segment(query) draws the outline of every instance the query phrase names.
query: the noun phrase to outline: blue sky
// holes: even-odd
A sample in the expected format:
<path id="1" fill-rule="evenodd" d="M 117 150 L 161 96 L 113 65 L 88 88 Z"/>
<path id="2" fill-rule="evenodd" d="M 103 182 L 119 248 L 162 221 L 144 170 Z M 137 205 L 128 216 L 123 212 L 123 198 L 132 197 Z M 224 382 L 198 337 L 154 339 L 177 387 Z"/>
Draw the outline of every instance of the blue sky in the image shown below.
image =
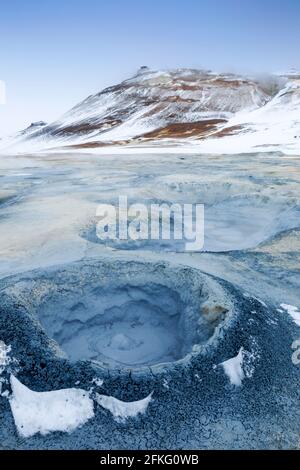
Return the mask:
<path id="1" fill-rule="evenodd" d="M 140 65 L 147 65 L 152 68 L 203 67 L 224 71 L 261 72 L 282 70 L 292 67 L 300 68 L 300 0 L 294 0 L 125 0 L 110 0 L 110 2 L 98 0 L 11 0 L 0 5 L 0 79 L 6 82 L 8 104 L 0 106 L 0 135 L 22 128 L 36 120 L 52 121 L 86 96 L 132 75 Z"/>

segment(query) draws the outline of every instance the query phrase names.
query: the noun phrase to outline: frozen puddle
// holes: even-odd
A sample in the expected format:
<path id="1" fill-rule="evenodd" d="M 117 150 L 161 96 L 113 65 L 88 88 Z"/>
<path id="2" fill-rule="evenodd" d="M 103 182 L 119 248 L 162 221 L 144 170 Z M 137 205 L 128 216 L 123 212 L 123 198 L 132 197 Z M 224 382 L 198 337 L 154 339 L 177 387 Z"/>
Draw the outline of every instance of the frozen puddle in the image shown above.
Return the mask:
<path id="1" fill-rule="evenodd" d="M 128 262 L 115 261 L 110 262 L 92 261 L 72 264 L 60 269 L 43 272 L 33 272 L 32 277 L 16 283 L 8 290 L 21 301 L 34 321 L 38 319 L 48 336 L 55 341 L 71 361 L 86 360 L 97 361 L 108 367 L 138 367 L 178 361 L 195 351 L 195 345 L 203 344 L 209 340 L 214 333 L 216 328 L 225 318 L 232 308 L 231 301 L 221 284 L 200 272 L 191 268 L 173 267 L 163 264 Z"/>

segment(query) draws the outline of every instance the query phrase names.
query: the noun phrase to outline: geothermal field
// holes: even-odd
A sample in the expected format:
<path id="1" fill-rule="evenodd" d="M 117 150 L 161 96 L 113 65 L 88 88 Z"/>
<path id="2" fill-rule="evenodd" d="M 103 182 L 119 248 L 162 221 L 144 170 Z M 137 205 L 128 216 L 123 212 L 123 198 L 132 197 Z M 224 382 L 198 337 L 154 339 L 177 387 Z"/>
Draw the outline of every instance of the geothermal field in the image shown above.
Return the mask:
<path id="1" fill-rule="evenodd" d="M 192 69 L 153 71 L 144 66 L 131 78 L 87 97 L 53 123 L 35 122 L 22 131 L 0 140 L 0 449 L 300 449 L 300 431 L 300 75 L 297 71 L 260 78 Z M 159 213 L 161 231 L 151 223 Z"/>
<path id="2" fill-rule="evenodd" d="M 23 154 L 3 153 L 0 157 L 0 434 L 2 449 L 152 449 L 243 449 L 247 448 L 296 449 L 300 444 L 300 378 L 297 351 L 300 333 L 300 156 L 280 151 L 219 154 L 165 147 L 160 151 L 139 149 L 96 153 L 78 150 L 50 151 Z M 185 251 L 178 240 L 102 240 L 97 237 L 97 208 L 99 204 L 116 204 L 119 195 L 127 196 L 129 203 L 205 204 L 204 247 L 199 251 Z"/>

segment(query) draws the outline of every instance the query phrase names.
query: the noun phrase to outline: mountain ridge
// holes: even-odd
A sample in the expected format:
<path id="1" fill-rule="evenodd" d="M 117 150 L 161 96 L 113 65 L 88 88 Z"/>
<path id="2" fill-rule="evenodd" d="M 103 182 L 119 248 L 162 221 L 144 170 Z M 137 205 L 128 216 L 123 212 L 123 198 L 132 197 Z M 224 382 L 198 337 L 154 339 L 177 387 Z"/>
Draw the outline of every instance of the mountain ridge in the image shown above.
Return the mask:
<path id="1" fill-rule="evenodd" d="M 36 131 L 21 133 L 8 144 L 13 148 L 34 151 L 50 149 L 97 149 L 115 146 L 125 147 L 136 146 L 141 147 L 148 146 L 156 148 L 160 145 L 191 145 L 200 150 L 213 151 L 213 147 L 222 152 L 223 142 L 225 149 L 241 141 L 242 151 L 246 151 L 246 147 L 256 146 L 256 138 L 260 148 L 264 145 L 274 147 L 281 145 L 281 140 L 276 137 L 272 144 L 272 131 L 262 133 L 262 126 L 275 125 L 280 134 L 280 120 L 283 124 L 282 146 L 295 146 L 290 133 L 291 128 L 295 130 L 296 139 L 300 133 L 300 80 L 298 74 L 294 72 L 287 77 L 277 75 L 262 79 L 254 79 L 230 73 L 215 73 L 208 70 L 187 69 L 183 68 L 164 71 L 153 71 L 143 66 L 134 76 L 88 97 L 73 107 L 55 122 L 39 126 Z M 253 146 L 249 140 L 249 134 L 253 134 Z M 266 142 L 262 141 L 265 134 Z"/>

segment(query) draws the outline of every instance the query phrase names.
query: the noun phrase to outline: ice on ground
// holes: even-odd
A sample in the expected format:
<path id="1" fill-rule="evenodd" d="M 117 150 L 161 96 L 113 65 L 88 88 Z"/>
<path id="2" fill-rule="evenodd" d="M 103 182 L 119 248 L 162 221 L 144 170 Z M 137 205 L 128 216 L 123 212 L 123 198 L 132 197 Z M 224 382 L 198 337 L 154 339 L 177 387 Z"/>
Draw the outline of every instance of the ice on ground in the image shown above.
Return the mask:
<path id="1" fill-rule="evenodd" d="M 18 432 L 21 436 L 27 438 L 39 433 L 43 435 L 56 431 L 69 432 L 84 424 L 90 419 L 94 417 L 94 405 L 93 401 L 89 396 L 88 392 L 80 389 L 65 389 L 47 392 L 36 392 L 31 390 L 21 383 L 15 376 L 11 375 L 12 396 L 9 400 L 11 409 Z"/>
<path id="2" fill-rule="evenodd" d="M 145 413 L 152 398 L 152 393 L 145 398 L 141 400 L 130 402 L 126 402 L 122 401 L 110 396 L 107 396 L 96 393 L 96 400 L 99 405 L 111 412 L 116 420 L 122 422 L 128 418 L 132 418 L 144 413 Z"/>
<path id="3" fill-rule="evenodd" d="M 244 380 L 243 362 L 243 358 L 244 352 L 242 347 L 241 347 L 237 356 L 234 357 L 225 361 L 220 364 L 223 368 L 225 373 L 229 378 L 231 384 L 236 386 L 240 386 L 242 383 L 243 378 Z"/>
<path id="4" fill-rule="evenodd" d="M 297 307 L 288 304 L 284 304 L 284 303 L 279 306 L 281 307 L 288 312 L 288 313 L 293 319 L 295 323 L 299 326 L 300 326 L 300 313 Z"/>

